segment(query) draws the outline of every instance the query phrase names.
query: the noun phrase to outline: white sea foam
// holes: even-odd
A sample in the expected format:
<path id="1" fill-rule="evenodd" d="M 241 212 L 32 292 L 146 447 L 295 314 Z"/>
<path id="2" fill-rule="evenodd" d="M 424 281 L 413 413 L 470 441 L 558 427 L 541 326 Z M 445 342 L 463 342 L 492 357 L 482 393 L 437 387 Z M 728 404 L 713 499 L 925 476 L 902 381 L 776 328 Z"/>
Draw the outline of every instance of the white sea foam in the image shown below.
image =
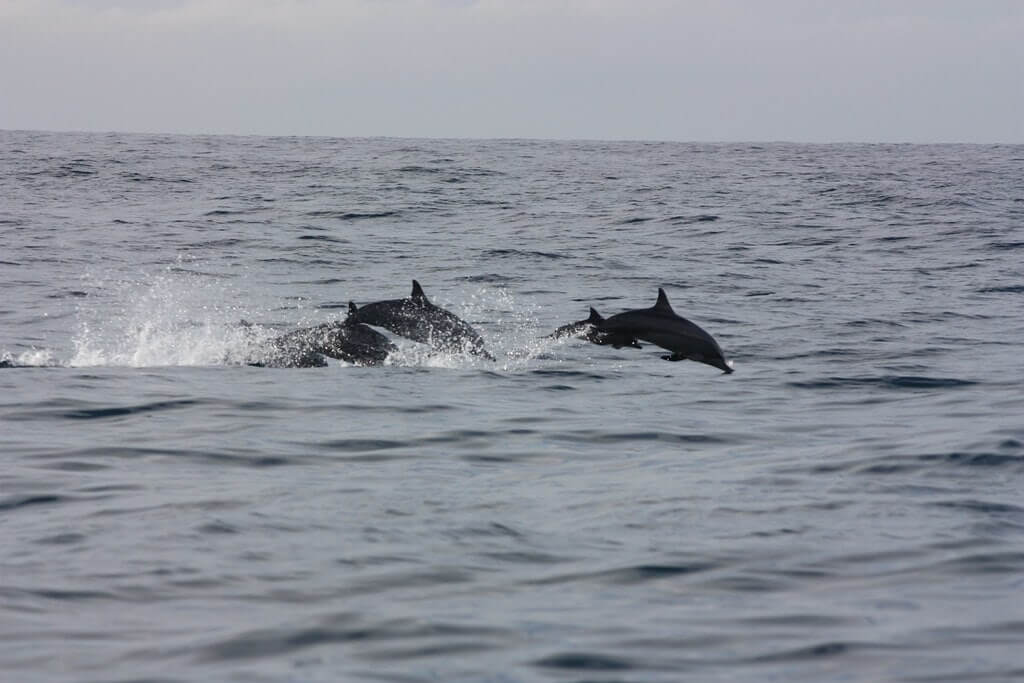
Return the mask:
<path id="1" fill-rule="evenodd" d="M 521 302 L 506 289 L 494 289 L 482 286 L 470 294 L 466 302 L 454 312 L 464 315 L 466 320 L 471 322 L 484 338 L 488 348 L 497 360 L 497 367 L 484 360 L 482 367 L 493 367 L 510 372 L 521 370 L 533 360 L 562 344 L 565 340 L 557 340 L 544 336 L 551 331 L 539 327 L 536 305 L 531 302 Z M 474 321 L 487 320 L 487 325 L 479 325 Z"/>
<path id="2" fill-rule="evenodd" d="M 72 366 L 114 366 L 211 365 L 243 362 L 269 333 L 259 326 L 247 327 L 240 325 L 242 318 L 251 315 L 238 291 L 223 279 L 168 269 L 152 277 L 141 277 L 138 281 L 92 282 L 97 294 L 79 308 L 79 327 L 73 339 L 74 351 L 68 364 Z"/>
<path id="3" fill-rule="evenodd" d="M 18 366 L 30 366 L 45 367 L 56 366 L 60 364 L 53 350 L 45 348 L 40 349 L 36 348 L 32 348 L 21 352 L 15 353 L 5 351 L 0 354 L 0 360 Z"/>

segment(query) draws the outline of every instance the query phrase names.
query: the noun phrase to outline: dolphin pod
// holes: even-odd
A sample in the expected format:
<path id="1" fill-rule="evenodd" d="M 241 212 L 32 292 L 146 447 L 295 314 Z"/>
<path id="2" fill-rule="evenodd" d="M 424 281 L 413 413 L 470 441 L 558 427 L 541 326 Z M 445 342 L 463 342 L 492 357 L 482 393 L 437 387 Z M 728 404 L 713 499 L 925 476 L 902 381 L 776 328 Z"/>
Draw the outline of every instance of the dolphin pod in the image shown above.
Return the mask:
<path id="1" fill-rule="evenodd" d="M 470 325 L 453 314 L 429 301 L 418 282 L 414 280 L 409 298 L 379 301 L 359 307 L 350 301 L 346 320 L 297 330 L 271 340 L 261 358 L 248 364 L 262 367 L 299 368 L 327 366 L 325 356 L 360 365 L 379 365 L 397 348 L 383 335 L 369 326 L 379 327 L 444 352 L 467 352 L 494 361 L 494 357 L 486 349 L 482 338 Z"/>
<path id="2" fill-rule="evenodd" d="M 411 295 L 406 298 L 378 301 L 359 307 L 351 301 L 345 320 L 299 329 L 268 341 L 263 352 L 249 365 L 289 368 L 326 366 L 325 356 L 359 365 L 380 365 L 398 348 L 387 337 L 370 326 L 379 327 L 444 352 L 466 352 L 493 361 L 494 357 L 486 348 L 482 338 L 471 325 L 450 312 L 430 302 L 419 283 L 413 279 Z M 653 307 L 630 310 L 605 318 L 592 307 L 588 318 L 561 326 L 546 338 L 576 337 L 601 346 L 642 348 L 639 341 L 646 341 L 671 352 L 661 358 L 671 361 L 692 360 L 732 373 L 733 369 L 716 340 L 701 327 L 674 312 L 663 289 L 659 288 L 657 300 Z M 17 362 L 0 358 L 0 368 L 24 367 Z"/>
<path id="3" fill-rule="evenodd" d="M 663 289 L 659 288 L 656 304 L 650 308 L 630 310 L 605 319 L 592 307 L 588 319 L 570 323 L 559 328 L 548 337 L 579 337 L 596 344 L 623 347 L 641 348 L 638 340 L 648 341 L 672 353 L 661 357 L 670 361 L 691 360 L 712 366 L 732 374 L 733 369 L 716 340 L 701 327 L 674 312 Z M 352 303 L 351 319 L 361 323 L 380 327 L 443 351 L 468 352 L 493 360 L 480 336 L 470 325 L 453 314 L 431 303 L 417 281 L 413 280 L 412 292 L 408 298 L 375 302 L 356 309 Z"/>

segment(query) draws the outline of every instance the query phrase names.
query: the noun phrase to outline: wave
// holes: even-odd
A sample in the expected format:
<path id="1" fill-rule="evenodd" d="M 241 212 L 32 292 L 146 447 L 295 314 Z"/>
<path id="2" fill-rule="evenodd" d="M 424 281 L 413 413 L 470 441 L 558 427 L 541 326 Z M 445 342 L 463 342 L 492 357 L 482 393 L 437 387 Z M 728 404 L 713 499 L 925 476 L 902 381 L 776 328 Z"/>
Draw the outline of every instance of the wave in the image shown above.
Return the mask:
<path id="1" fill-rule="evenodd" d="M 1018 285 L 996 286 L 981 288 L 977 290 L 980 293 L 1024 293 L 1024 284 Z"/>
<path id="2" fill-rule="evenodd" d="M 533 664 L 538 667 L 572 671 L 601 672 L 610 672 L 627 671 L 635 669 L 649 670 L 651 664 L 639 665 L 629 658 L 613 656 L 601 653 L 575 651 L 555 654 L 534 661 Z"/>
<path id="3" fill-rule="evenodd" d="M 912 474 L 922 472 L 948 470 L 952 472 L 964 468 L 1009 468 L 1015 470 L 1024 470 L 1024 449 L 1014 440 L 1006 440 L 999 450 L 958 451 L 906 454 L 894 453 L 866 458 L 856 458 L 814 463 L 781 469 L 780 473 L 804 472 L 814 474 L 844 472 L 863 475 L 884 476 Z"/>
<path id="4" fill-rule="evenodd" d="M 556 260 L 563 259 L 571 259 L 574 255 L 551 252 L 527 250 L 502 248 L 503 249 L 489 249 L 482 252 L 482 256 L 499 257 L 514 257 L 535 258 L 552 259 Z"/>
<path id="5" fill-rule="evenodd" d="M 85 401 L 67 401 L 49 402 L 43 406 L 34 406 L 31 411 L 9 413 L 4 416 L 8 420 L 60 418 L 65 419 L 84 420 L 101 419 L 157 412 L 200 405 L 205 402 L 195 399 L 182 399 L 159 401 L 123 406 L 114 406 Z"/>
<path id="6" fill-rule="evenodd" d="M 872 387 L 888 389 L 952 389 L 976 386 L 980 382 L 955 378 L 917 376 L 885 375 L 883 376 L 837 377 L 829 377 L 816 380 L 789 382 L 788 386 L 804 389 L 826 389 Z M 840 350 L 840 356 L 846 352 Z"/>
<path id="7" fill-rule="evenodd" d="M 200 660 L 221 662 L 242 659 L 260 659 L 271 657 L 293 656 L 304 649 L 331 644 L 336 646 L 348 643 L 365 644 L 372 643 L 393 645 L 384 658 L 402 660 L 417 660 L 425 656 L 451 656 L 491 650 L 497 645 L 489 640 L 498 637 L 504 639 L 510 636 L 508 631 L 476 624 L 456 624 L 432 620 L 426 623 L 410 619 L 390 618 L 368 619 L 354 613 L 342 613 L 285 627 L 245 631 L 203 646 L 195 653 Z M 452 572 L 434 572 L 421 577 L 435 582 L 453 583 L 468 580 L 465 576 Z M 400 577 L 404 586 L 416 585 L 408 574 Z M 369 587 L 370 592 L 377 592 L 381 587 Z M 405 643 L 403 648 L 394 647 Z"/>
<path id="8" fill-rule="evenodd" d="M 401 216 L 401 212 L 393 210 L 369 211 L 350 211 L 328 210 L 317 210 L 305 213 L 307 216 L 319 218 L 331 218 L 346 221 L 351 221 L 395 217 Z"/>
<path id="9" fill-rule="evenodd" d="M 720 216 L 712 214 L 696 214 L 694 215 L 677 215 L 662 219 L 666 222 L 674 224 L 689 224 L 709 222 L 714 222 L 720 220 Z"/>

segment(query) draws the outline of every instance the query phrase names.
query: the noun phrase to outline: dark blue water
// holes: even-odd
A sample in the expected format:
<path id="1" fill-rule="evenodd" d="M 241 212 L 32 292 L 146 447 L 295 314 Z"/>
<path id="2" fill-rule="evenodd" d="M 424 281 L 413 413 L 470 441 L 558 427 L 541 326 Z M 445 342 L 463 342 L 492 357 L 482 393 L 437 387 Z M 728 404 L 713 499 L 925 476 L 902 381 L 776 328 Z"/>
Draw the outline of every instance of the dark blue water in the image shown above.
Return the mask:
<path id="1" fill-rule="evenodd" d="M 23 367 L 0 370 L 0 671 L 11 681 L 1011 681 L 1024 677 L 1024 146 L 788 145 L 200 137 L 0 133 L 0 357 Z M 438 354 L 408 340 L 383 368 L 264 369 L 244 365 L 251 346 L 276 333 L 341 318 L 347 303 L 406 297 L 415 277 L 433 299 L 476 325 L 499 361 Z M 732 376 L 693 362 L 665 363 L 658 348 L 620 349 L 539 337 L 597 307 L 605 315 L 650 305 L 663 286 L 677 311 L 712 332 L 736 366 Z"/>

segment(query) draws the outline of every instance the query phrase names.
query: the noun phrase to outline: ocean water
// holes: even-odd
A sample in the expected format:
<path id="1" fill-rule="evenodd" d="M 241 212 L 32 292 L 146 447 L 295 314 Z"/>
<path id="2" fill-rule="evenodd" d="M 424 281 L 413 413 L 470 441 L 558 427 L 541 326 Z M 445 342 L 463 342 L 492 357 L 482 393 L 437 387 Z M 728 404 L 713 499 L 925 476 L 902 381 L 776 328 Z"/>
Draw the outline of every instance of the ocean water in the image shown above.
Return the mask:
<path id="1" fill-rule="evenodd" d="M 1024 678 L 1024 146 L 719 144 L 218 137 L 0 132 L 0 358 L 19 366 L 0 370 L 0 672 L 10 681 L 553 681 L 1009 681 Z M 498 360 L 436 354 L 408 340 L 384 367 L 260 368 L 244 364 L 255 346 L 277 333 L 341 318 L 347 304 L 408 296 L 414 277 L 433 300 L 474 324 Z M 693 362 L 666 363 L 657 348 L 619 349 L 541 337 L 595 307 L 606 315 L 652 305 L 661 286 L 678 312 L 713 333 L 737 369 L 732 376 Z"/>

